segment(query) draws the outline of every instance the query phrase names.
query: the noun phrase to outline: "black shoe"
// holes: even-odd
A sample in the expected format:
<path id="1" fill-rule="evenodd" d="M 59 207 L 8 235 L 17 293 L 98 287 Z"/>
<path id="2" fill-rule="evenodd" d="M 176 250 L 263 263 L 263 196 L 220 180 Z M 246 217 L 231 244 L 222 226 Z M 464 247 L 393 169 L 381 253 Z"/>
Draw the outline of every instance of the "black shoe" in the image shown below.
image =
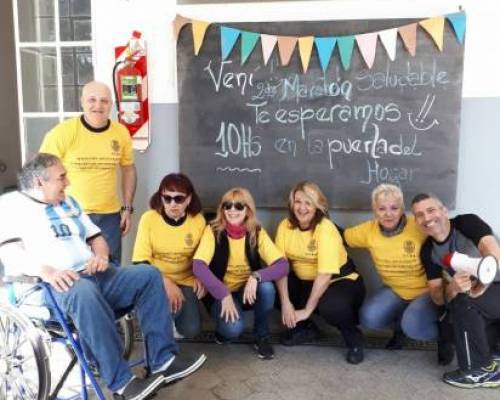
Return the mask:
<path id="1" fill-rule="evenodd" d="M 406 338 L 403 332 L 399 330 L 395 330 L 397 331 L 394 331 L 393 335 L 390 340 L 386 343 L 385 348 L 389 350 L 401 350 L 406 342 Z"/>
<path id="2" fill-rule="evenodd" d="M 364 352 L 362 347 L 356 346 L 351 348 L 350 347 L 346 355 L 346 361 L 351 364 L 357 364 L 361 363 L 364 359 Z"/>
<path id="3" fill-rule="evenodd" d="M 172 362 L 167 368 L 166 370 L 157 372 L 152 374 L 151 377 L 162 377 L 162 381 L 163 385 L 175 382 L 190 375 L 200 368 L 206 360 L 205 354 L 188 355 L 184 354 L 180 355 L 180 354 L 175 356 L 174 360 Z"/>
<path id="4" fill-rule="evenodd" d="M 288 346 L 292 346 L 315 342 L 319 339 L 319 332 L 317 328 L 313 327 L 308 327 L 306 328 L 302 327 L 297 327 L 287 331 L 280 337 L 280 341 L 282 345 Z"/>
<path id="5" fill-rule="evenodd" d="M 257 338 L 253 347 L 257 350 L 258 356 L 260 359 L 269 360 L 274 358 L 274 350 L 272 345 L 270 342 L 269 337 L 264 337 L 260 338 Z"/>
<path id="6" fill-rule="evenodd" d="M 163 384 L 163 378 L 160 376 L 152 376 L 145 379 L 135 377 L 129 382 L 125 388 L 124 392 L 121 394 L 113 393 L 113 399 L 118 400 L 142 400 L 151 398 Z"/>
<path id="7" fill-rule="evenodd" d="M 437 352 L 438 364 L 444 366 L 448 365 L 453 361 L 454 357 L 455 349 L 453 344 L 447 341 L 438 340 L 437 345 Z"/>
<path id="8" fill-rule="evenodd" d="M 448 372 L 443 375 L 443 381 L 451 385 L 463 388 L 470 388 L 485 387 L 492 388 L 500 386 L 500 372 L 499 368 L 495 362 L 492 362 L 490 366 L 474 370 L 466 371 L 459 370 Z"/>
<path id="9" fill-rule="evenodd" d="M 500 365 L 500 351 L 496 350 L 494 351 L 492 351 L 491 356 L 494 361 L 498 364 Z"/>
<path id="10" fill-rule="evenodd" d="M 231 340 L 226 338 L 220 334 L 216 332 L 214 336 L 215 336 L 215 343 L 221 345 L 230 344 L 231 342 Z"/>

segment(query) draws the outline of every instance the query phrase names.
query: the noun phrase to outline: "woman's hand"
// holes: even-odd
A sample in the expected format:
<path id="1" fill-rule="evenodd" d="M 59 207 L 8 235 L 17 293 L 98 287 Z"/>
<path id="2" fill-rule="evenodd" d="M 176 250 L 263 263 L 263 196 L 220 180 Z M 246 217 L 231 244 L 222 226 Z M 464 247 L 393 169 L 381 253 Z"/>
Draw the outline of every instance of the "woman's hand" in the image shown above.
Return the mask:
<path id="1" fill-rule="evenodd" d="M 193 287 L 193 291 L 196 295 L 198 299 L 201 299 L 206 295 L 207 291 L 205 287 L 198 278 L 194 278 Z"/>
<path id="2" fill-rule="evenodd" d="M 239 319 L 239 315 L 233 299 L 231 294 L 229 294 L 221 300 L 221 311 L 220 316 L 226 323 L 230 321 L 230 322 L 234 322 L 233 323 Z"/>
<path id="3" fill-rule="evenodd" d="M 291 329 L 295 327 L 297 322 L 296 312 L 294 307 L 292 303 L 290 301 L 286 302 L 283 302 L 281 308 L 282 318 L 282 322 L 287 328 Z"/>
<path id="4" fill-rule="evenodd" d="M 163 278 L 166 291 L 168 299 L 170 303 L 171 312 L 174 314 L 181 310 L 183 301 L 185 301 L 185 299 L 180 288 L 171 280 L 167 278 Z"/>
<path id="5" fill-rule="evenodd" d="M 243 299 L 243 303 L 246 304 L 252 305 L 255 303 L 257 290 L 258 282 L 256 278 L 252 275 L 250 275 L 246 283 L 244 290 Z"/>

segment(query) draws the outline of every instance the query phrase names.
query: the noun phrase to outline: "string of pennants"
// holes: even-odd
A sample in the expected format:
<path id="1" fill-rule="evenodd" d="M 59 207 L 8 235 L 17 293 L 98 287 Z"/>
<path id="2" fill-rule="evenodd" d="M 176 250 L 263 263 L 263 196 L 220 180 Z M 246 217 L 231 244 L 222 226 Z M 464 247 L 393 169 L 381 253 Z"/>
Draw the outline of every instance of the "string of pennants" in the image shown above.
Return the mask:
<path id="1" fill-rule="evenodd" d="M 398 33 L 402 40 L 404 46 L 411 56 L 415 56 L 417 44 L 417 27 L 421 28 L 430 35 L 439 51 L 443 52 L 444 25 L 447 20 L 452 27 L 458 42 L 463 44 L 465 34 L 466 20 L 465 12 L 459 12 L 425 19 L 417 22 L 393 28 L 368 33 L 338 36 L 325 36 L 321 37 L 307 36 L 285 36 L 265 34 L 238 29 L 220 24 L 221 58 L 226 61 L 240 37 L 241 66 L 245 63 L 255 48 L 260 37 L 263 60 L 266 66 L 274 49 L 277 44 L 281 65 L 284 66 L 288 65 L 295 49 L 298 46 L 303 72 L 307 72 L 314 46 L 317 52 L 321 68 L 325 72 L 335 49 L 337 47 L 343 68 L 349 70 L 353 50 L 356 43 L 364 61 L 369 69 L 374 63 L 377 44 L 377 38 L 379 38 L 390 60 L 394 61 L 396 54 L 396 45 Z M 194 47 L 194 54 L 198 55 L 202 46 L 207 28 L 213 23 L 187 18 L 177 14 L 173 22 L 175 40 L 177 42 L 180 32 L 185 25 L 191 24 Z"/>

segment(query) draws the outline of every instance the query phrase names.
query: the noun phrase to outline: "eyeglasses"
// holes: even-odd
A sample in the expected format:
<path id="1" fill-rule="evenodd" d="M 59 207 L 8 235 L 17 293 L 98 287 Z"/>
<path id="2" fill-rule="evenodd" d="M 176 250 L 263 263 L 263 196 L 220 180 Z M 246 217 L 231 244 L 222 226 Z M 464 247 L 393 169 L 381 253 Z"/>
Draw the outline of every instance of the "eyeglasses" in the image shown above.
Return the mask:
<path id="1" fill-rule="evenodd" d="M 163 195 L 162 193 L 161 197 L 164 203 L 169 204 L 173 201 L 177 204 L 182 204 L 185 200 L 187 196 L 183 195 L 169 196 L 171 195 Z"/>
<path id="2" fill-rule="evenodd" d="M 239 202 L 231 202 L 227 201 L 222 204 L 223 209 L 227 211 L 233 209 L 233 208 L 237 210 L 237 211 L 241 211 L 245 209 L 246 205 L 245 203 Z"/>

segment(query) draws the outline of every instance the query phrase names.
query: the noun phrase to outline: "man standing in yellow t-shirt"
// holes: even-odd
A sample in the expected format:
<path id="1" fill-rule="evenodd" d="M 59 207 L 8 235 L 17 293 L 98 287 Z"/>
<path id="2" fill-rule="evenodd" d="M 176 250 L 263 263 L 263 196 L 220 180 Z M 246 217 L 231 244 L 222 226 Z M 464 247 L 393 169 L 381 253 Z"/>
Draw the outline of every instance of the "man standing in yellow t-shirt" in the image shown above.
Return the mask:
<path id="1" fill-rule="evenodd" d="M 126 128 L 122 125 L 109 119 L 112 103 L 111 92 L 106 84 L 95 81 L 87 83 L 83 88 L 81 99 L 83 115 L 62 122 L 47 133 L 39 151 L 58 155 L 67 170 L 70 183 L 68 193 L 77 199 L 91 219 L 101 230 L 110 248 L 110 258 L 119 265 L 121 261 L 121 236 L 129 231 L 131 224 L 132 205 L 136 187 L 136 172 L 133 155 L 131 138 Z M 118 166 L 121 171 L 121 203 L 118 193 Z"/>

